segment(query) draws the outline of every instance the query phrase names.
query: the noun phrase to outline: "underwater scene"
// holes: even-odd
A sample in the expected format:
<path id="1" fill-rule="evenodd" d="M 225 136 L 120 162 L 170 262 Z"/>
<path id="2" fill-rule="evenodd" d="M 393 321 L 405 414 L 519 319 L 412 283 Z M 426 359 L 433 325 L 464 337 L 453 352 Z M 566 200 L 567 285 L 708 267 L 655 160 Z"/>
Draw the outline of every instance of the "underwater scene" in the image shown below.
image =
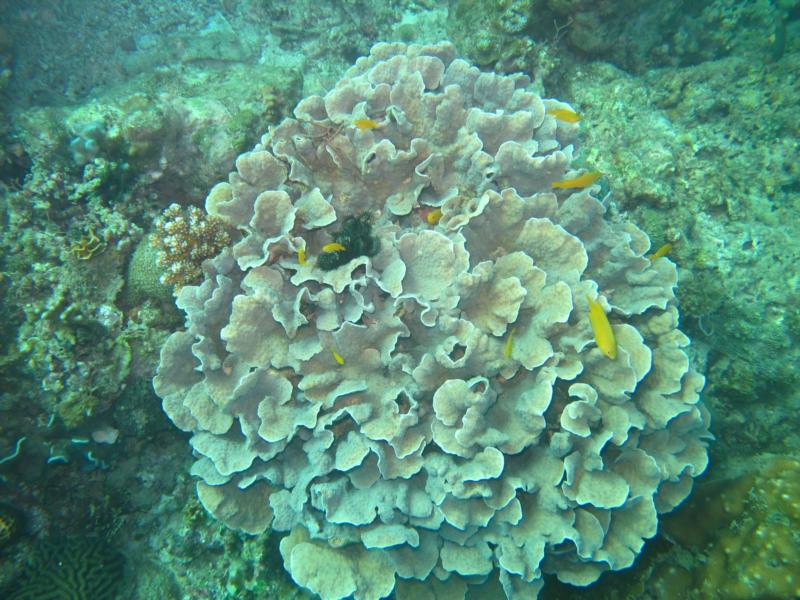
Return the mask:
<path id="1" fill-rule="evenodd" d="M 2 0 L 0 26 L 0 600 L 532 600 L 777 600 L 800 598 L 800 22 L 800 0 L 194 0 Z"/>

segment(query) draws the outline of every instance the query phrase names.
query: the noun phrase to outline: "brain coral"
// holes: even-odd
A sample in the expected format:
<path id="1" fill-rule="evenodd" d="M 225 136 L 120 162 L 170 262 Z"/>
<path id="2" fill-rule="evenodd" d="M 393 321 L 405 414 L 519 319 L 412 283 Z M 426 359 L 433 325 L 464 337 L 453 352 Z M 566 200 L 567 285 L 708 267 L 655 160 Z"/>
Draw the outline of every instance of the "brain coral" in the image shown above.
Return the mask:
<path id="1" fill-rule="evenodd" d="M 628 568 L 657 526 L 657 515 L 680 504 L 707 463 L 708 414 L 697 398 L 704 379 L 690 367 L 675 305 L 676 267 L 667 259 L 647 260 L 648 237 L 632 224 L 605 221 L 603 205 L 586 190 L 552 190 L 552 182 L 577 175 L 571 166 L 579 125 L 555 120 L 545 109 L 568 106 L 528 91 L 526 76 L 485 73 L 456 57 L 452 45 L 378 44 L 327 95 L 306 98 L 250 152 L 241 155 L 229 180 L 212 188 L 205 208 L 240 232 L 232 247 L 205 264 L 205 281 L 182 289 L 177 302 L 187 315 L 186 328 L 167 339 L 154 385 L 168 415 L 179 428 L 191 432 L 199 499 L 221 522 L 248 532 L 288 531 L 280 546 L 286 568 L 297 583 L 327 599 L 414 595 L 417 580 L 446 581 L 459 598 L 469 584 L 484 581 L 495 568 L 508 598 L 536 598 L 546 572 L 574 585 L 589 585 L 606 570 Z M 341 227 L 348 220 L 371 228 L 370 251 L 327 271 L 315 262 L 344 239 Z M 597 297 L 610 318 L 619 350 L 612 361 L 595 346 L 586 299 Z"/>

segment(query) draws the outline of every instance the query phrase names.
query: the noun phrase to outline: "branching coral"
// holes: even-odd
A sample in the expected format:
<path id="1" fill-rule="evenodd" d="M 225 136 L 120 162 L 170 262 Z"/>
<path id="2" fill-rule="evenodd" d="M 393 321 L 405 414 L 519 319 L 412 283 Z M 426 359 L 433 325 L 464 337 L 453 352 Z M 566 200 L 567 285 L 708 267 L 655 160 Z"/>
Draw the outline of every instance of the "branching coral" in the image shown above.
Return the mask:
<path id="1" fill-rule="evenodd" d="M 205 281 L 182 289 L 177 303 L 187 314 L 187 330 L 174 333 L 164 346 L 154 386 L 176 426 L 191 433 L 200 502 L 226 525 L 256 534 L 271 528 L 290 532 L 280 544 L 285 566 L 297 583 L 325 598 L 377 599 L 415 586 L 395 586 L 398 579 L 447 581 L 454 598 L 496 569 L 507 598 L 536 597 L 546 572 L 575 585 L 589 585 L 605 571 L 628 568 L 657 526 L 657 515 L 680 504 L 707 463 L 708 415 L 698 398 L 704 379 L 690 368 L 674 302 L 675 266 L 666 258 L 648 261 L 649 241 L 633 224 L 606 222 L 602 203 L 585 190 L 553 190 L 551 183 L 578 175 L 571 167 L 579 125 L 555 120 L 545 109 L 568 106 L 530 92 L 527 77 L 484 73 L 456 57 L 452 45 L 378 44 L 325 97 L 308 97 L 252 151 L 240 156 L 228 180 L 212 188 L 206 210 L 240 232 L 230 249 L 204 263 Z M 320 256 L 347 224 L 368 214 L 374 245 L 327 270 L 304 257 Z M 618 350 L 613 361 L 595 346 L 586 298 L 596 298 L 610 320 Z M 357 128 L 364 118 L 377 126 Z"/>
<path id="2" fill-rule="evenodd" d="M 175 286 L 176 290 L 186 285 L 198 282 L 202 274 L 200 267 L 203 261 L 216 255 L 230 243 L 230 235 L 222 219 L 208 215 L 195 205 L 183 210 L 180 205 L 173 203 L 156 219 L 154 225 L 156 232 L 151 238 L 154 247 L 158 249 L 158 263 L 166 270 L 161 279 L 162 283 Z"/>

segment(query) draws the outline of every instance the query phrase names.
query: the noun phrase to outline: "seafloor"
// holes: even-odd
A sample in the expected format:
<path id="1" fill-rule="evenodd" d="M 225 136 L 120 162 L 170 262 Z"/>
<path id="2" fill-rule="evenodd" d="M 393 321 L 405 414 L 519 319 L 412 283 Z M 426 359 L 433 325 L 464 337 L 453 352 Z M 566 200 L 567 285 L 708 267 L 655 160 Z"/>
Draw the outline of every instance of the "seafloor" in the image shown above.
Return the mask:
<path id="1" fill-rule="evenodd" d="M 547 575 L 542 598 L 792 598 L 800 588 L 800 292 L 798 288 L 800 221 L 800 2 L 796 0 L 619 1 L 555 0 L 226 1 L 135 2 L 6 0 L 0 18 L 0 245 L 0 589 L 19 598 L 50 598 L 59 565 L 70 563 L 117 599 L 281 599 L 308 597 L 284 572 L 276 533 L 253 536 L 227 528 L 207 513 L 196 498 L 188 437 L 169 422 L 151 384 L 162 344 L 184 322 L 155 259 L 156 218 L 171 204 L 202 207 L 207 191 L 230 172 L 235 158 L 287 115 L 301 98 L 330 89 L 347 67 L 379 40 L 427 44 L 450 39 L 460 54 L 487 71 L 528 73 L 541 96 L 568 101 L 581 116 L 582 163 L 604 174 L 603 193 L 611 218 L 630 220 L 650 236 L 654 249 L 671 243 L 667 256 L 679 266 L 678 304 L 694 367 L 707 377 L 702 399 L 711 414 L 710 464 L 687 501 L 662 521 L 632 568 L 607 574 L 589 588 L 571 587 Z"/>

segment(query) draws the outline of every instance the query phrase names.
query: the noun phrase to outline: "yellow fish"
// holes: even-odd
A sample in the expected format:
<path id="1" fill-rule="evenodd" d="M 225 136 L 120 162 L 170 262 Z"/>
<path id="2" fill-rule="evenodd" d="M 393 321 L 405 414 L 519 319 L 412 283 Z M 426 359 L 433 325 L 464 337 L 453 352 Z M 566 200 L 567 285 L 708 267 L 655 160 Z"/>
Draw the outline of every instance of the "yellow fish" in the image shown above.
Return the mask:
<path id="1" fill-rule="evenodd" d="M 595 171 L 591 171 L 574 178 L 557 181 L 555 181 L 551 184 L 553 188 L 569 189 L 570 188 L 583 188 L 591 185 L 602 176 L 602 173 Z"/>
<path id="2" fill-rule="evenodd" d="M 666 256 L 673 247 L 673 243 L 666 243 L 659 248 L 654 252 L 646 257 L 652 262 L 661 257 Z"/>
<path id="3" fill-rule="evenodd" d="M 337 242 L 333 242 L 327 244 L 322 247 L 322 252 L 332 252 L 341 251 L 345 250 L 345 246 Z"/>
<path id="4" fill-rule="evenodd" d="M 340 366 L 344 366 L 345 362 L 343 358 L 336 350 L 332 349 L 331 348 L 331 352 L 334 359 Z"/>
<path id="5" fill-rule="evenodd" d="M 307 263 L 305 252 L 305 248 L 298 248 L 297 252 L 298 260 L 298 261 L 300 265 L 306 265 Z"/>
<path id="6" fill-rule="evenodd" d="M 592 299 L 587 295 L 587 299 L 589 306 L 589 312 L 588 316 L 598 348 L 610 359 L 615 359 L 617 354 L 617 345 L 613 331 L 608 319 L 600 303 Z"/>
<path id="7" fill-rule="evenodd" d="M 363 119 L 358 119 L 354 120 L 353 124 L 360 130 L 375 129 L 380 126 L 375 120 L 367 118 Z"/>
<path id="8" fill-rule="evenodd" d="M 509 358 L 511 356 L 513 349 L 513 336 L 516 328 L 512 328 L 510 331 L 503 350 L 503 354 L 505 358 Z"/>
<path id="9" fill-rule="evenodd" d="M 577 113 L 571 110 L 563 108 L 555 108 L 549 109 L 546 112 L 558 120 L 571 123 L 575 123 L 581 120 L 581 116 Z"/>
<path id="10" fill-rule="evenodd" d="M 442 216 L 442 211 L 440 208 L 436 208 L 428 212 L 426 216 L 426 221 L 431 225 L 437 225 Z"/>

